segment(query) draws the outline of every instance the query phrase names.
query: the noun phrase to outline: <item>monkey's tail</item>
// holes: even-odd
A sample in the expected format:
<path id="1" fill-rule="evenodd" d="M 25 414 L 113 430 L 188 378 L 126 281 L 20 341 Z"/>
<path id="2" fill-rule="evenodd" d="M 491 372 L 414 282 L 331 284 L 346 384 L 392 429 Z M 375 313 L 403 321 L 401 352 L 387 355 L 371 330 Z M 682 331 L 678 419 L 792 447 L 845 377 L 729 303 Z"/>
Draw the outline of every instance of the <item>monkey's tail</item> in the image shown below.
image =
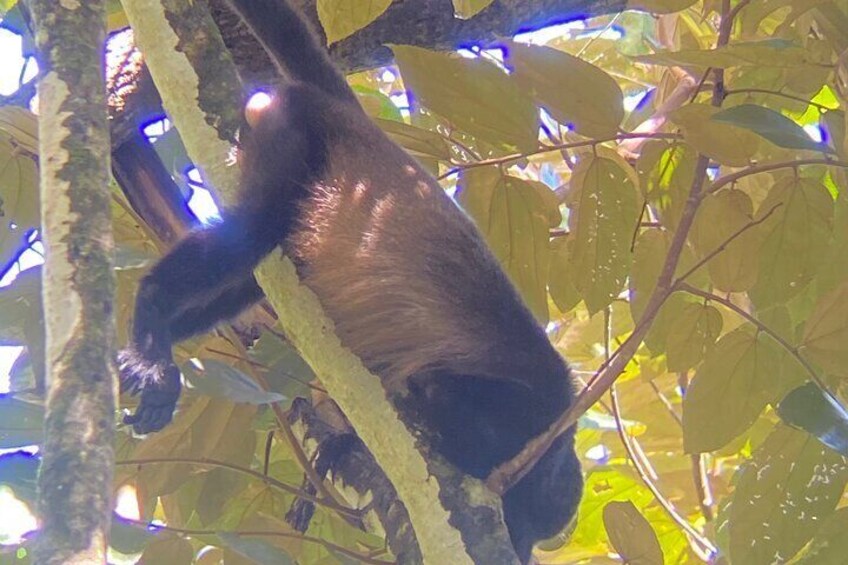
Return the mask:
<path id="1" fill-rule="evenodd" d="M 356 98 L 342 75 L 335 67 L 305 18 L 285 0 L 228 0 L 229 3 L 251 29 L 271 58 L 284 74 L 293 80 L 310 84 L 339 99 L 356 102 Z"/>

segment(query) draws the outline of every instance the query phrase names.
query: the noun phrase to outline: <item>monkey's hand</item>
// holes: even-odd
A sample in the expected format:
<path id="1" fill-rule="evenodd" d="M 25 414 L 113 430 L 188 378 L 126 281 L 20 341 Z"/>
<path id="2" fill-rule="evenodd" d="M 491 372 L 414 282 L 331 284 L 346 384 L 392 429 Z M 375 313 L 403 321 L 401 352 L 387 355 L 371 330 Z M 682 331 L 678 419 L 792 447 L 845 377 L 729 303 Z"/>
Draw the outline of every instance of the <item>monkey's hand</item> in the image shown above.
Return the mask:
<path id="1" fill-rule="evenodd" d="M 180 372 L 171 359 L 152 362 L 132 349 L 125 349 L 118 354 L 118 365 L 120 374 L 121 390 L 134 395 L 140 394 L 140 402 L 134 414 L 125 416 L 123 422 L 133 426 L 134 431 L 139 434 L 145 434 L 163 429 L 172 419 L 181 390 Z"/>

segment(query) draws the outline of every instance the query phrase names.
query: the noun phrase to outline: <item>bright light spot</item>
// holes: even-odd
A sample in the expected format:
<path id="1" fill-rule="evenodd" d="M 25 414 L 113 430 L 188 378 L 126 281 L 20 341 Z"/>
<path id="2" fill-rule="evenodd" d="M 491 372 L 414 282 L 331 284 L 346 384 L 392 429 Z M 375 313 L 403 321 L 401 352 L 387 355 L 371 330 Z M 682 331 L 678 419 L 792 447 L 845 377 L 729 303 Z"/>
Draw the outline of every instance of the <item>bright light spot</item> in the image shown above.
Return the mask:
<path id="1" fill-rule="evenodd" d="M 246 111 L 261 111 L 268 107 L 272 101 L 272 97 L 267 93 L 259 90 L 250 97 L 246 105 Z"/>
<path id="2" fill-rule="evenodd" d="M 25 66 L 25 70 L 23 76 L 23 82 L 26 83 L 36 77 L 38 73 L 38 67 L 37 60 L 33 57 L 29 57 L 26 61 Z"/>
<path id="3" fill-rule="evenodd" d="M 11 31 L 4 29 L 0 29 L 0 53 L 4 53 L 0 60 L 0 94 L 8 96 L 18 90 L 19 84 L 18 79 L 25 62 L 21 55 L 21 37 Z"/>
<path id="4" fill-rule="evenodd" d="M 37 523 L 35 518 L 26 504 L 14 496 L 11 490 L 5 487 L 0 487 L 0 508 L 2 508 L 2 512 L 0 512 L 0 544 L 4 544 L 13 545 L 21 542 L 25 534 L 37 528 Z"/>
<path id="5" fill-rule="evenodd" d="M 169 119 L 165 117 L 162 118 L 144 125 L 142 131 L 145 137 L 152 142 L 153 142 L 159 137 L 171 129 L 171 123 Z"/>
<path id="6" fill-rule="evenodd" d="M 645 98 L 648 92 L 649 91 L 642 91 L 624 97 L 623 104 L 625 111 L 630 112 L 636 109 L 639 105 Z"/>
<path id="7" fill-rule="evenodd" d="M 207 224 L 220 219 L 220 214 L 218 208 L 213 199 L 210 192 L 204 188 L 192 186 L 192 194 L 188 202 L 188 206 L 195 215 L 202 223 Z"/>
<path id="8" fill-rule="evenodd" d="M 410 104 L 408 96 L 406 92 L 397 92 L 399 93 L 394 93 L 389 96 L 392 102 L 398 109 L 402 110 L 406 109 L 407 111 L 410 107 Z"/>
<path id="9" fill-rule="evenodd" d="M 380 80 L 387 83 L 393 83 L 396 79 L 396 75 L 392 71 L 388 69 L 384 69 L 380 76 Z"/>
<path id="10" fill-rule="evenodd" d="M 805 131 L 813 141 L 820 143 L 824 141 L 824 138 L 822 130 L 820 126 L 816 124 L 809 124 L 802 127 Z"/>
<path id="11" fill-rule="evenodd" d="M 139 520 L 141 516 L 138 504 L 136 488 L 131 485 L 124 485 L 117 491 L 115 506 L 115 512 L 121 517 L 132 520 Z"/>
<path id="12" fill-rule="evenodd" d="M 573 30 L 583 30 L 586 26 L 584 20 L 574 20 L 572 21 L 547 27 L 537 30 L 517 34 L 513 37 L 514 41 L 521 43 L 540 45 L 546 44 L 555 39 L 569 36 Z"/>
<path id="13" fill-rule="evenodd" d="M 575 39 L 587 39 L 594 38 L 599 39 L 616 40 L 620 39 L 625 35 L 622 29 L 615 26 L 607 28 L 597 28 L 589 29 L 575 36 Z"/>
<path id="14" fill-rule="evenodd" d="M 585 454 L 585 458 L 594 461 L 599 462 L 603 462 L 609 457 L 610 453 L 609 449 L 603 444 L 598 444 L 588 449 Z"/>

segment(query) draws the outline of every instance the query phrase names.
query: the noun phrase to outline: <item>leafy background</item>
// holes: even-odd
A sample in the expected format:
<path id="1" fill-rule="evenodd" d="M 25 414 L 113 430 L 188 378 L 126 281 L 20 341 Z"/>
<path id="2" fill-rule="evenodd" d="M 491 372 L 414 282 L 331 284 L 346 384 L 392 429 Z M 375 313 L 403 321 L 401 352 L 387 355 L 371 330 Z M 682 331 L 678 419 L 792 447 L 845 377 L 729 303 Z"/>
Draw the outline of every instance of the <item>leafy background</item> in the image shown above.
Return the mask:
<path id="1" fill-rule="evenodd" d="M 476 223 L 553 343 L 572 365 L 577 383 L 590 381 L 634 331 L 648 330 L 613 389 L 580 418 L 577 444 L 587 479 L 576 526 L 543 544 L 537 556 L 541 563 L 844 563 L 848 551 L 846 384 L 848 377 L 848 100 L 848 6 L 837 0 L 768 0 L 732 2 L 735 19 L 724 41 L 719 38 L 722 1 L 642 0 L 628 3 L 631 10 L 525 37 L 545 45 L 505 41 L 496 48 L 443 53 L 393 44 L 396 66 L 349 77 L 365 108 L 385 132 L 432 171 Z M 330 506 L 320 506 L 305 537 L 295 532 L 282 520 L 302 479 L 296 449 L 276 429 L 274 410 L 285 410 L 292 398 L 308 394 L 312 373 L 280 336 L 267 330 L 249 350 L 226 328 L 181 344 L 176 351 L 191 387 L 172 426 L 143 440 L 120 428 L 116 485 L 120 514 L 112 530 L 114 562 L 181 563 L 390 563 L 382 538 L 356 529 Z M 25 348 L 10 370 L 10 391 L 0 402 L 0 479 L 21 501 L 32 502 L 37 459 L 32 453 L 40 441 L 43 335 L 37 267 L 0 291 L 0 343 Z M 0 195 L 5 226 L 0 231 L 0 262 L 16 273 L 22 252 L 39 248 L 35 117 L 25 108 L 0 107 Z M 162 246 L 115 187 L 119 331 L 125 340 L 136 283 Z M 374 20 L 390 3 L 359 0 L 319 0 L 318 13 L 330 43 L 342 39 Z M 669 256 L 677 259 L 667 297 L 658 311 L 650 306 Z M 155 145 L 179 173 L 179 138 L 165 130 Z M 0 550 L 0 563 L 27 563 L 26 538 Z M 486 0 L 454 0 L 457 17 L 469 18 L 489 4 Z M 717 68 L 724 74 L 719 107 L 712 104 Z M 109 13 L 113 30 L 126 25 L 116 2 Z M 14 23 L 14 1 L 1 6 Z"/>

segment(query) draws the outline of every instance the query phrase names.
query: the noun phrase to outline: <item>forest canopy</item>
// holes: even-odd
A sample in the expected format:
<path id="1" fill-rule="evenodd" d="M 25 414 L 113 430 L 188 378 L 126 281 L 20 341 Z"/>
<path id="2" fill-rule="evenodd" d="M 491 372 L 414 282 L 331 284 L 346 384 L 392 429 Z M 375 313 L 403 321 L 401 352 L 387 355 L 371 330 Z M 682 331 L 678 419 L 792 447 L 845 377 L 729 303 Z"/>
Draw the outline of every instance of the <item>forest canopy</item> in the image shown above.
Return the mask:
<path id="1" fill-rule="evenodd" d="M 579 399 L 560 424 L 577 423 L 576 445 L 586 484 L 576 520 L 567 530 L 536 548 L 539 563 L 660 563 L 807 564 L 843 563 L 848 552 L 848 464 L 848 5 L 838 0 L 630 0 L 625 4 L 544 2 L 538 17 L 530 0 L 508 11 L 499 0 L 453 0 L 453 6 L 420 0 L 419 10 L 447 10 L 460 24 L 451 38 L 439 35 L 392 1 L 320 0 L 302 3 L 372 121 L 430 172 L 475 224 L 528 307 L 572 370 Z M 374 510 L 392 490 L 377 467 L 369 484 L 361 476 L 333 477 L 316 490 L 309 479 L 315 436 L 299 400 L 326 391 L 315 375 L 323 373 L 265 302 L 234 322 L 180 344 L 174 353 L 188 386 L 170 427 L 141 438 L 116 415 L 114 512 L 109 560 L 116 563 L 393 563 L 397 530 Z M 132 10 L 108 1 L 109 41 L 106 49 L 112 164 L 111 204 L 116 287 L 114 312 L 119 344 L 126 343 L 137 285 L 152 264 L 183 235 L 217 213 L 208 196 L 224 202 L 205 163 L 192 163 L 189 136 L 161 106 L 167 95 L 134 42 Z M 45 323 L 41 295 L 41 207 L 38 188 L 37 79 L 21 65 L 18 90 L 0 97 L 0 260 L 0 340 L 13 361 L 0 410 L 0 499 L 34 504 L 45 397 Z M 207 14 L 218 26 L 248 92 L 261 89 L 269 71 L 256 68 L 250 39 L 217 2 L 162 1 L 168 14 Z M 230 86 L 200 81 L 196 97 L 185 92 L 185 103 L 206 112 L 217 103 L 219 140 L 234 142 L 242 108 L 228 97 Z M 22 36 L 24 58 L 35 56 L 26 7 L 0 0 L 1 28 Z M 0 532 L 0 563 L 30 563 L 32 536 Z M 201 78 L 224 55 L 181 43 L 179 51 L 195 56 Z M 286 514 L 314 502 L 314 513 L 304 534 L 293 529 Z M 124 394 L 121 409 L 132 410 L 138 400 Z M 542 20 L 551 25 L 527 32 L 525 23 Z"/>

